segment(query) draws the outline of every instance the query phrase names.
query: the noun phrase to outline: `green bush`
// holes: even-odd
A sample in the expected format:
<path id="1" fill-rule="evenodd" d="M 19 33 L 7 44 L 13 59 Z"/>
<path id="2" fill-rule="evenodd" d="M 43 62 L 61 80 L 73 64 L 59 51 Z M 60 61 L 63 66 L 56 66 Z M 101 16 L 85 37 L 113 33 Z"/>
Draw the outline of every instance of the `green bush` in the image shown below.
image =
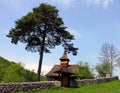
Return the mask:
<path id="1" fill-rule="evenodd" d="M 91 69 L 89 65 L 88 66 L 88 62 L 84 62 L 80 61 L 79 63 L 78 61 L 78 64 L 80 68 L 79 72 L 77 72 L 77 75 L 79 79 L 90 79 L 94 78 L 94 74 L 93 74 Z"/>

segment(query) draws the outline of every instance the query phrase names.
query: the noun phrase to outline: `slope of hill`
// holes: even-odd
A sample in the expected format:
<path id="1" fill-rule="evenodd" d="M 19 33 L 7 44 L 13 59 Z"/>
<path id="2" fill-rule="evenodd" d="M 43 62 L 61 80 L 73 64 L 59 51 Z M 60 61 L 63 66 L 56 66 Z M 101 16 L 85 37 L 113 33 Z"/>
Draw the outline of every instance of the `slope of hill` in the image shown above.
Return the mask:
<path id="1" fill-rule="evenodd" d="M 98 84 L 97 84 L 85 86 L 78 88 L 62 88 L 56 87 L 46 90 L 39 90 L 35 91 L 21 92 L 11 92 L 14 93 L 120 93 L 120 81 L 115 81 L 106 83 Z"/>
<path id="2" fill-rule="evenodd" d="M 22 63 L 19 63 L 11 62 L 7 60 L 2 57 L 0 57 L 0 84 L 2 82 L 3 83 L 8 82 L 6 83 L 11 82 L 20 82 L 35 81 L 36 79 L 36 74 L 34 72 L 24 69 L 22 65 L 20 64 Z"/>

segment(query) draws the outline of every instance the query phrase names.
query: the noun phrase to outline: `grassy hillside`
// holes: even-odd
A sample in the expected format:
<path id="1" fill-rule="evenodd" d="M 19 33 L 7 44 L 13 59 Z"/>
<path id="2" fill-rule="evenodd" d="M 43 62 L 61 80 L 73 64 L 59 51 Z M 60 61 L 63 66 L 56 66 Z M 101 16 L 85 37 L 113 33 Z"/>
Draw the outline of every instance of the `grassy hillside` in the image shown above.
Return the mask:
<path id="1" fill-rule="evenodd" d="M 86 86 L 79 88 L 53 88 L 46 90 L 33 91 L 25 92 L 13 92 L 16 93 L 120 93 L 120 81 L 113 81 L 113 82 L 98 84 L 97 84 Z"/>
<path id="2" fill-rule="evenodd" d="M 0 57 L 0 84 L 1 82 L 4 83 L 8 82 L 6 83 L 11 82 L 20 82 L 35 81 L 36 79 L 36 74 L 34 72 L 24 69 L 22 65 L 19 63 L 11 62 L 7 60 L 2 57 Z"/>

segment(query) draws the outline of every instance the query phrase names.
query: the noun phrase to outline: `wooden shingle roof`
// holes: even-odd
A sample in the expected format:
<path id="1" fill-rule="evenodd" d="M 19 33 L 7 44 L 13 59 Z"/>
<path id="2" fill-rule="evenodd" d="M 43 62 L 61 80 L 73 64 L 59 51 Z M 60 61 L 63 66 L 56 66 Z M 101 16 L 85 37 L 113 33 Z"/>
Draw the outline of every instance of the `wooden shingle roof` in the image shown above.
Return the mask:
<path id="1" fill-rule="evenodd" d="M 56 65 L 51 69 L 52 70 L 45 75 L 48 77 L 56 77 L 60 75 L 57 73 L 55 73 L 55 72 L 60 70 L 61 68 L 61 66 L 60 65 Z M 79 66 L 77 65 L 68 65 L 67 69 L 72 73 L 77 74 L 75 73 L 79 71 Z"/>
<path id="2" fill-rule="evenodd" d="M 62 67 L 62 68 L 54 72 L 57 73 L 61 73 L 64 74 L 62 73 L 70 75 L 75 74 L 73 73 L 66 67 Z"/>

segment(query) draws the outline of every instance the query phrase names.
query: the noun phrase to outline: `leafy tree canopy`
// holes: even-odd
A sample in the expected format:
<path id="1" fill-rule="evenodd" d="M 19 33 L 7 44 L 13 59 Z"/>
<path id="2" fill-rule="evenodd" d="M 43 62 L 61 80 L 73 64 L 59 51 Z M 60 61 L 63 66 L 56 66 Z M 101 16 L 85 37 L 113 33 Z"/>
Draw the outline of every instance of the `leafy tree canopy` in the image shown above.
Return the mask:
<path id="1" fill-rule="evenodd" d="M 89 79 L 94 78 L 94 74 L 93 74 L 92 70 L 88 64 L 88 62 L 85 62 L 81 61 L 79 62 L 78 63 L 78 64 L 80 68 L 80 70 L 77 74 L 80 79 Z"/>
<path id="2" fill-rule="evenodd" d="M 74 48 L 72 43 L 71 45 L 70 43 L 72 39 L 73 41 L 74 37 L 73 35 L 72 35 L 67 31 L 66 30 L 67 27 L 65 27 L 63 22 L 61 18 L 58 16 L 58 12 L 59 12 L 56 8 L 56 7 L 49 5 L 45 4 L 41 4 L 39 7 L 35 8 L 33 8 L 33 11 L 29 13 L 25 16 L 24 16 L 20 19 L 18 19 L 15 23 L 15 28 L 12 28 L 7 36 L 11 38 L 11 42 L 15 44 L 19 43 L 17 42 L 19 41 L 23 43 L 26 43 L 26 50 L 34 52 L 41 52 L 42 43 L 43 41 L 43 37 L 45 37 L 44 48 L 44 52 L 49 53 L 50 53 L 50 50 L 48 49 L 52 49 L 61 44 L 66 48 L 68 52 L 72 51 L 72 52 L 75 56 L 77 52 L 74 50 L 77 50 L 77 48 Z"/>
<path id="3" fill-rule="evenodd" d="M 97 65 L 95 69 L 96 69 L 99 75 L 97 76 L 100 77 L 107 77 L 105 76 L 110 75 L 110 63 L 107 61 L 102 63 Z"/>

